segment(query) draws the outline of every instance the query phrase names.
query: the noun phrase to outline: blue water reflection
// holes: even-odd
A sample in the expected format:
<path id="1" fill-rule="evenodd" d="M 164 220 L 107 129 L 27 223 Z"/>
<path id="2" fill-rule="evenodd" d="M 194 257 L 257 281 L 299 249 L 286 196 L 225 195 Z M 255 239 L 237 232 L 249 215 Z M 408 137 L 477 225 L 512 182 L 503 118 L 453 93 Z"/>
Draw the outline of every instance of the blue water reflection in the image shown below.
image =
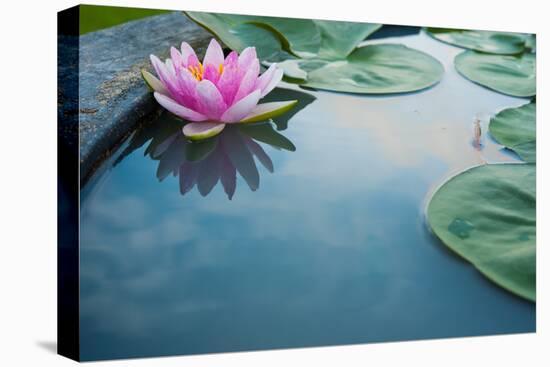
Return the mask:
<path id="1" fill-rule="evenodd" d="M 399 96 L 376 97 L 309 91 L 308 104 L 281 123 L 260 125 L 258 132 L 230 129 L 212 145 L 191 146 L 180 135 L 178 123 L 168 119 L 141 129 L 102 167 L 81 191 L 81 349 L 83 359 L 98 359 L 327 345 L 526 332 L 535 331 L 535 306 L 495 286 L 472 267 L 442 246 L 428 231 L 423 213 L 429 193 L 451 174 L 476 164 L 517 160 L 485 135 L 489 116 L 503 108 L 521 105 L 526 100 L 500 95 L 469 82 L 455 72 L 451 61 L 459 50 L 421 35 L 396 40 L 434 55 L 446 66 L 444 81 L 427 91 Z M 482 144 L 477 148 L 471 144 L 476 132 L 475 120 L 480 120 Z M 224 170 L 228 161 L 232 167 L 227 175 Z M 236 155 L 249 162 L 237 163 Z M 279 145 L 266 137 L 278 137 Z M 287 85 L 297 94 L 301 90 Z"/>

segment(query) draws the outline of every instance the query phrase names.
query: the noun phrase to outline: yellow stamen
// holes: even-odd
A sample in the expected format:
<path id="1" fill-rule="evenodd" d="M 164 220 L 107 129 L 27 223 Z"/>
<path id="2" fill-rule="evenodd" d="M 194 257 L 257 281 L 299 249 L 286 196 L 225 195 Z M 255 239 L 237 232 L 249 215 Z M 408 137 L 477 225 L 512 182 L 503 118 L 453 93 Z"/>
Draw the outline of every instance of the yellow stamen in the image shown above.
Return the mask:
<path id="1" fill-rule="evenodd" d="M 188 70 L 190 71 L 194 78 L 200 81 L 203 79 L 204 69 L 203 65 L 199 61 L 198 65 L 192 66 L 188 66 Z"/>
<path id="2" fill-rule="evenodd" d="M 204 72 L 204 66 L 200 62 L 196 65 L 192 66 L 188 66 L 188 69 L 191 73 L 193 77 L 199 81 L 203 80 Z M 223 64 L 220 64 L 218 69 L 220 76 L 223 72 L 224 68 Z"/>

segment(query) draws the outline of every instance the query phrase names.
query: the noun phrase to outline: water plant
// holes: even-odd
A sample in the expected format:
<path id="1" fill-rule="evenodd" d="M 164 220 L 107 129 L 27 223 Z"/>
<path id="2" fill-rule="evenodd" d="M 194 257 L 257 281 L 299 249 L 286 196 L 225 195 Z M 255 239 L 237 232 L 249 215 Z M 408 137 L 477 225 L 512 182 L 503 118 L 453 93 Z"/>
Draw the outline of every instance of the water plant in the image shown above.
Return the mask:
<path id="1" fill-rule="evenodd" d="M 221 45 L 213 38 L 201 63 L 192 47 L 184 41 L 181 46 L 181 51 L 172 46 L 170 53 L 171 57 L 164 62 L 154 55 L 151 55 L 151 61 L 158 77 L 144 70 L 142 72 L 143 78 L 154 91 L 154 96 L 158 103 L 174 114 L 190 122 L 183 127 L 183 134 L 191 140 L 205 139 L 219 134 L 224 128 L 225 124 L 259 122 L 283 114 L 294 106 L 298 101 L 271 102 L 259 104 L 260 99 L 273 90 L 282 78 L 283 73 L 274 63 L 260 76 L 260 64 L 254 47 L 247 47 L 239 54 L 233 50 L 225 59 Z"/>
<path id="2" fill-rule="evenodd" d="M 217 37 L 231 50 L 241 51 L 250 46 L 256 46 L 262 62 L 266 66 L 276 62 L 284 71 L 286 81 L 313 88 L 332 91 L 365 94 L 381 94 L 411 92 L 427 88 L 437 83 L 442 77 L 444 69 L 440 62 L 433 57 L 421 51 L 398 44 L 361 44 L 364 40 L 380 28 L 381 24 L 255 16 L 193 12 L 185 12 L 188 17 Z"/>

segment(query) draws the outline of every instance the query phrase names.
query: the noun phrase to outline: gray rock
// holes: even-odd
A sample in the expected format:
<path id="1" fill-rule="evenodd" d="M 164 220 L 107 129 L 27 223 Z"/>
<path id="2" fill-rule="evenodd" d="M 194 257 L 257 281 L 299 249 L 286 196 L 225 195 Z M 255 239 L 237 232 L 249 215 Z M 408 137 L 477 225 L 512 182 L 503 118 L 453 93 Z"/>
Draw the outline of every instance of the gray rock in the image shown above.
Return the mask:
<path id="1" fill-rule="evenodd" d="M 182 41 L 188 42 L 199 54 L 203 53 L 210 39 L 211 35 L 191 21 L 180 12 L 176 12 L 135 21 L 111 28 L 87 34 L 80 37 L 79 65 L 79 104 L 78 111 L 79 117 L 80 163 L 81 183 L 85 181 L 97 166 L 122 139 L 128 135 L 141 120 L 155 116 L 160 110 L 152 95 L 141 78 L 141 68 L 152 70 L 149 59 L 151 53 L 163 58 L 168 57 L 170 45 L 178 47 Z"/>

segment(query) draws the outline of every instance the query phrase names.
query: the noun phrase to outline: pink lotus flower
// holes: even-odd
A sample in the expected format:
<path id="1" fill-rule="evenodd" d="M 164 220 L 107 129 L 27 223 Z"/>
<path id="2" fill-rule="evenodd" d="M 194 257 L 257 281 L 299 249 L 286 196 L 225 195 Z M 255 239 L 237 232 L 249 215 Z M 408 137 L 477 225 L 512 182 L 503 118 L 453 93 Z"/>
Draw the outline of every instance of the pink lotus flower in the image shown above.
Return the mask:
<path id="1" fill-rule="evenodd" d="M 183 134 L 193 140 L 203 139 L 219 134 L 228 123 L 239 123 L 263 121 L 288 111 L 297 101 L 274 102 L 259 104 L 259 100 L 273 90 L 282 79 L 283 71 L 273 64 L 260 76 L 260 64 L 254 47 L 248 47 L 239 55 L 234 50 L 224 59 L 223 51 L 216 40 L 212 39 L 201 64 L 193 49 L 184 41 L 181 46 L 181 52 L 172 46 L 171 55 L 164 64 L 158 57 L 151 55 L 151 61 L 159 79 L 143 69 L 142 74 L 146 82 L 154 91 L 154 96 L 158 103 L 174 114 L 190 122 L 183 127 Z"/>

